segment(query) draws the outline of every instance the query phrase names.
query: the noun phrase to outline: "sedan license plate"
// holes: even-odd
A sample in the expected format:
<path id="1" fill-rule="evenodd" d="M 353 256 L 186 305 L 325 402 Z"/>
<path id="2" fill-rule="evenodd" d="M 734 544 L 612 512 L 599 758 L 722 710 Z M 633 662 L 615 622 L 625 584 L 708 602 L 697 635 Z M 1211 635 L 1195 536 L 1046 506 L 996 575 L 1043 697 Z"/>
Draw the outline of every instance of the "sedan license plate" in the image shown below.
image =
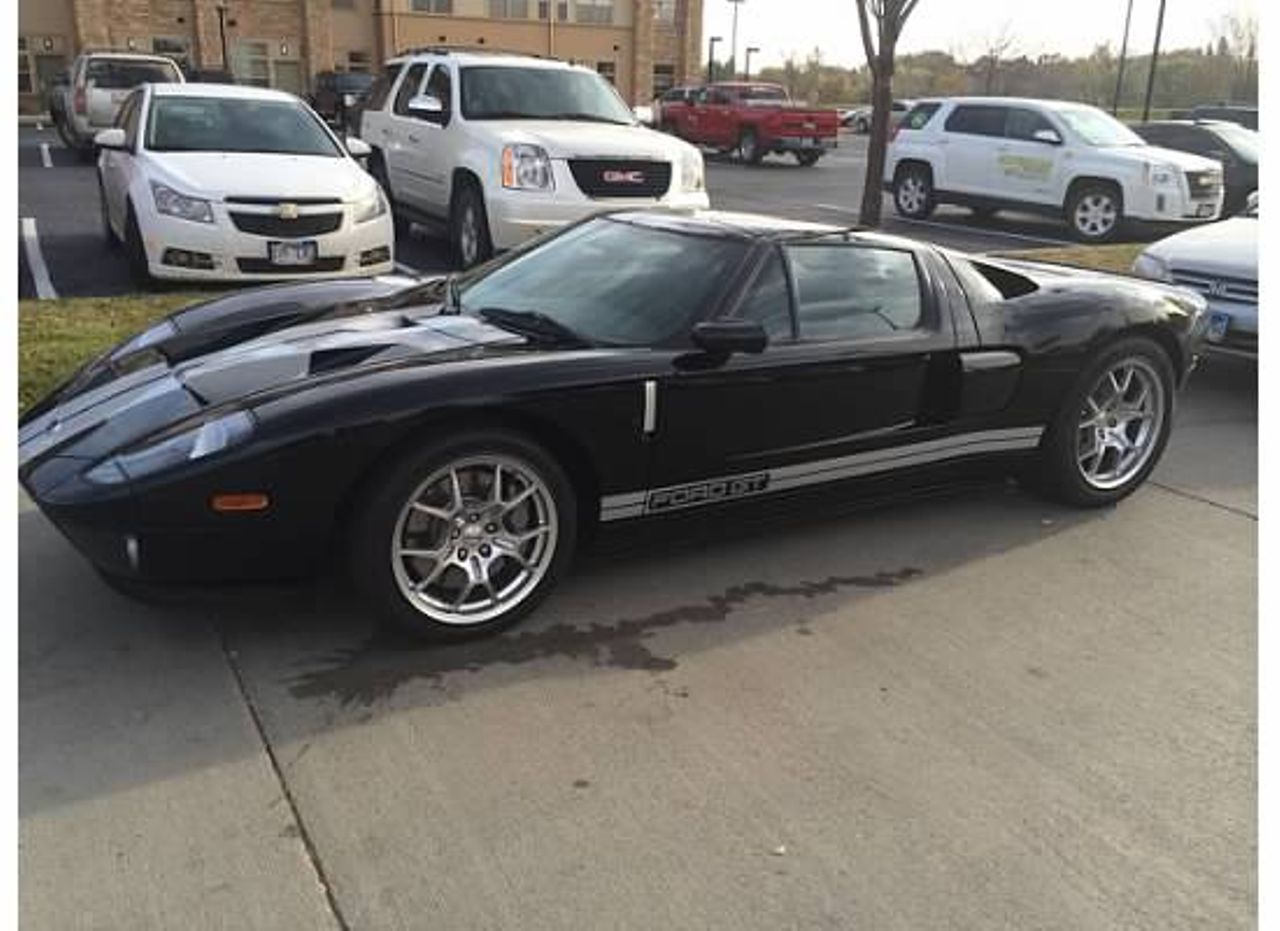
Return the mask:
<path id="1" fill-rule="evenodd" d="M 318 255 L 317 243 L 313 241 L 284 241 L 268 243 L 270 261 L 275 265 L 294 266 L 314 265 Z"/>
<path id="2" fill-rule="evenodd" d="M 1216 312 L 1211 315 L 1207 334 L 1207 338 L 1212 342 L 1219 342 L 1225 339 L 1230 321 L 1230 315 L 1220 312 Z"/>

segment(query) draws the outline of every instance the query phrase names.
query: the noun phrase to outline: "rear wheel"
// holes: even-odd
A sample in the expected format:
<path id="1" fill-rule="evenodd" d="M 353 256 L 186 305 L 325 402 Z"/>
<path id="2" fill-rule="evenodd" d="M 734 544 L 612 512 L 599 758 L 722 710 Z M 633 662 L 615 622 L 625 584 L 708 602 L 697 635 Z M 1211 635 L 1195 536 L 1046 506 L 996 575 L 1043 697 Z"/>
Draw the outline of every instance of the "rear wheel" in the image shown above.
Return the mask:
<path id="1" fill-rule="evenodd" d="M 911 164 L 900 168 L 895 179 L 893 190 L 895 207 L 898 213 L 910 219 L 926 219 L 933 211 L 935 207 L 931 173 L 924 166 Z"/>
<path id="2" fill-rule="evenodd" d="M 454 196 L 450 212 L 450 239 L 455 261 L 462 268 L 469 268 L 487 260 L 494 254 L 483 197 L 475 182 L 467 180 L 459 183 Z"/>
<path id="3" fill-rule="evenodd" d="M 1069 195 L 1065 208 L 1066 218 L 1075 237 L 1080 241 L 1093 243 L 1109 241 L 1117 235 L 1123 220 L 1123 206 L 1119 190 L 1112 185 L 1091 182 L 1079 185 Z"/>
<path id="4" fill-rule="evenodd" d="M 516 433 L 486 430 L 467 432 L 407 455 L 372 483 L 361 505 L 353 537 L 352 568 L 363 589 L 385 609 L 388 619 L 416 636 L 439 641 L 468 639 L 505 629 L 527 615 L 545 597 L 568 566 L 576 540 L 576 500 L 565 472 L 544 449 Z"/>
<path id="5" fill-rule="evenodd" d="M 822 153 L 818 151 L 800 151 L 795 153 L 797 161 L 802 167 L 810 167 L 817 163 L 820 158 Z"/>
<path id="6" fill-rule="evenodd" d="M 869 132 L 870 126 L 869 120 L 864 117 L 861 117 L 856 120 L 855 127 L 855 132 L 862 134 L 866 134 Z"/>
<path id="7" fill-rule="evenodd" d="M 1028 478 L 1036 488 L 1052 498 L 1073 506 L 1092 507 L 1114 503 L 1134 491 L 1154 469 L 1168 440 L 1173 410 L 1174 373 L 1170 358 L 1159 345 L 1144 337 L 1131 337 L 1108 347 L 1082 372 L 1042 440 L 1035 470 Z"/>
<path id="8" fill-rule="evenodd" d="M 747 128 L 740 135 L 738 148 L 741 159 L 745 162 L 752 165 L 759 164 L 764 154 L 760 147 L 757 134 L 754 129 Z"/>

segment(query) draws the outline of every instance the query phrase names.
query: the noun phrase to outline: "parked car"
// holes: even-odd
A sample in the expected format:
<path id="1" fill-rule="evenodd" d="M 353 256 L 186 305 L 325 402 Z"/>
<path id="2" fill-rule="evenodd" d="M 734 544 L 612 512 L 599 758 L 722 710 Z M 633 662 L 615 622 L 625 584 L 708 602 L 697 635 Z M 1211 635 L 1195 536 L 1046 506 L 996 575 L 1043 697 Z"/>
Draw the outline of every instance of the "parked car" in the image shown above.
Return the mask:
<path id="1" fill-rule="evenodd" d="M 325 71 L 316 75 L 313 91 L 309 98 L 310 105 L 320 116 L 340 133 L 355 132 L 355 126 L 349 119 L 361 99 L 374 82 L 374 75 L 366 72 L 339 72 Z"/>
<path id="2" fill-rule="evenodd" d="M 1236 123 L 1221 121 L 1180 121 L 1168 120 L 1135 125 L 1134 130 L 1150 144 L 1204 156 L 1219 162 L 1223 166 L 1225 193 L 1222 214 L 1228 217 L 1244 210 L 1250 194 L 1256 191 L 1258 186 L 1258 158 L 1260 139 L 1256 131 L 1245 128 Z"/>
<path id="3" fill-rule="evenodd" d="M 378 186 L 355 159 L 369 154 L 362 141 L 348 138 L 345 146 L 307 105 L 292 95 L 264 88 L 193 84 L 148 84 L 134 90 L 123 104 L 117 126 L 100 132 L 95 140 L 101 150 L 98 172 L 103 229 L 109 244 L 122 245 L 135 280 L 264 280 L 298 278 L 329 278 L 385 272 L 392 270 L 394 234 L 388 205 Z"/>
<path id="4" fill-rule="evenodd" d="M 1122 123 L 1096 107 L 1064 101 L 976 97 L 920 101 L 895 130 L 886 159 L 884 185 L 893 192 L 896 212 L 911 219 L 926 219 L 938 203 L 959 203 L 987 215 L 1005 207 L 1062 215 L 1078 240 L 1097 243 L 1115 238 L 1126 222 L 1189 223 L 1217 219 L 1224 199 L 1222 165 L 1208 158 L 1149 145 Z"/>
<path id="5" fill-rule="evenodd" d="M 186 72 L 186 81 L 194 83 L 205 83 L 234 84 L 238 83 L 232 72 L 220 69 L 194 69 Z"/>
<path id="6" fill-rule="evenodd" d="M 54 75 L 46 85 L 44 91 L 44 109 L 49 115 L 55 127 L 62 121 L 66 119 L 65 109 L 67 93 L 66 89 L 70 82 L 69 71 L 63 70 Z"/>
<path id="7" fill-rule="evenodd" d="M 361 137 L 374 149 L 368 166 L 387 194 L 397 218 L 446 229 L 457 264 L 468 268 L 543 232 L 609 207 L 647 205 L 707 207 L 703 158 L 694 147 L 639 124 L 612 84 L 592 69 L 553 60 L 509 54 L 464 51 L 439 46 L 389 60 L 388 79 L 371 92 L 361 118 Z"/>
<path id="8" fill-rule="evenodd" d="M 64 94 L 64 104 L 58 109 L 62 116 L 55 124 L 63 143 L 87 159 L 94 154 L 93 139 L 98 131 L 112 126 L 122 103 L 132 89 L 144 83 L 183 83 L 184 75 L 173 60 L 163 56 L 115 52 L 84 52 L 73 61 Z"/>
<path id="9" fill-rule="evenodd" d="M 717 148 L 723 151 L 737 151 L 745 163 L 757 164 L 769 153 L 792 153 L 802 166 L 813 166 L 824 153 L 837 146 L 838 118 L 835 110 L 811 108 L 793 103 L 782 85 L 753 82 L 722 82 L 704 87 L 691 102 L 671 115 L 664 110 L 663 119 L 669 123 L 676 135 L 693 143 Z"/>
<path id="10" fill-rule="evenodd" d="M 290 285 L 223 296 L 178 312 L 103 355 L 27 411 L 19 423 L 19 479 L 37 505 L 103 574 L 128 588 L 142 580 L 219 580 L 317 571 L 333 553 L 345 559 L 372 604 L 412 633 L 446 641 L 496 632 L 525 616 L 564 577 L 576 546 L 593 525 L 702 510 L 714 521 L 725 507 L 814 490 L 853 495 L 899 489 L 978 466 L 1015 470 L 1053 499 L 1084 508 L 1114 504 L 1138 487 L 1157 464 L 1170 434 L 1174 396 L 1194 364 L 1203 334 L 1205 300 L 1184 289 L 1067 268 L 961 255 L 918 241 L 754 215 L 627 210 L 591 217 L 460 277 Z"/>
<path id="11" fill-rule="evenodd" d="M 1258 110 L 1256 106 L 1225 104 L 1221 103 L 1212 105 L 1200 105 L 1195 107 L 1187 114 L 1187 118 L 1194 120 L 1216 120 L 1232 122 L 1252 130 L 1258 130 Z"/>
<path id="12" fill-rule="evenodd" d="M 853 129 L 856 133 L 863 134 L 869 133 L 873 114 L 873 107 L 870 103 L 869 104 L 846 111 L 841 120 L 841 125 Z M 915 105 L 914 101 L 908 100 L 894 100 L 891 105 L 889 125 L 891 129 L 899 124 L 906 115 Z"/>
<path id="13" fill-rule="evenodd" d="M 1256 192 L 1242 215 L 1167 237 L 1145 248 L 1132 268 L 1139 275 L 1188 287 L 1204 295 L 1208 300 L 1209 322 L 1207 333 L 1208 344 L 1216 350 L 1256 357 L 1258 346 L 1258 208 Z"/>

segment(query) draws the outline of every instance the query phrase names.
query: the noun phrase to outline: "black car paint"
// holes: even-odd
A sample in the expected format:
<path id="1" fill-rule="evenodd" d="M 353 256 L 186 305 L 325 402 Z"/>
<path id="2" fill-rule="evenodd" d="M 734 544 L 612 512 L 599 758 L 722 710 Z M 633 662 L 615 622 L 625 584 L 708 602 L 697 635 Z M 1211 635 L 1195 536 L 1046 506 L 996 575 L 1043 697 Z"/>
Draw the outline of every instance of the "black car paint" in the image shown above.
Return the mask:
<path id="1" fill-rule="evenodd" d="M 288 284 L 227 295 L 173 315 L 173 333 L 138 357 L 159 362 L 111 381 L 107 354 L 23 416 L 20 426 L 21 481 L 38 505 L 89 559 L 113 574 L 187 580 L 292 575 L 315 570 L 341 539 L 340 528 L 362 489 L 406 449 L 476 424 L 501 425 L 530 434 L 564 464 L 575 484 L 586 520 L 645 514 L 758 494 L 816 480 L 803 472 L 814 460 L 846 464 L 833 476 L 861 474 L 862 460 L 974 436 L 1018 433 L 1017 453 L 1026 454 L 1090 354 L 1123 332 L 1146 331 L 1168 348 L 1180 377 L 1189 370 L 1198 334 L 1198 299 L 1173 289 L 1030 263 L 998 263 L 1038 283 L 1031 293 L 1005 301 L 970 304 L 945 255 L 927 244 L 846 232 L 848 240 L 911 250 L 922 276 L 926 313 L 921 331 L 856 342 L 780 342 L 759 353 L 712 357 L 685 341 L 656 348 L 556 348 L 474 320 L 438 317 L 444 290 L 439 279 L 411 286 L 404 279 Z M 31 455 L 84 398 L 148 390 L 173 373 L 197 375 L 247 347 L 313 353 L 309 374 L 257 384 L 245 371 L 243 398 L 224 381 L 217 397 L 194 397 L 203 417 L 220 408 L 250 408 L 257 427 L 249 443 L 122 486 L 105 487 L 87 482 L 83 472 L 115 448 L 176 427 L 172 422 L 142 423 L 138 413 L 107 420 Z M 730 317 L 756 269 L 789 233 L 687 219 L 650 217 L 706 235 L 741 236 L 753 241 L 749 258 L 725 286 L 705 317 Z M 361 325 L 383 353 L 356 352 L 328 368 L 315 366 L 315 350 L 342 327 L 357 328 L 345 348 L 359 348 Z M 265 492 L 272 505 L 260 513 L 214 513 L 209 504 L 215 493 Z M 426 322 L 415 349 L 397 341 L 420 315 Z M 657 400 L 653 429 L 646 422 L 646 400 Z M 904 479 L 919 471 L 907 456 Z"/>
<path id="2" fill-rule="evenodd" d="M 1233 145 L 1229 137 L 1215 130 L 1215 122 L 1176 121 L 1153 121 L 1134 126 L 1134 131 L 1151 144 L 1215 159 L 1223 165 L 1224 199 L 1222 212 L 1224 216 L 1234 215 L 1245 208 L 1249 194 L 1258 189 L 1258 164 Z"/>

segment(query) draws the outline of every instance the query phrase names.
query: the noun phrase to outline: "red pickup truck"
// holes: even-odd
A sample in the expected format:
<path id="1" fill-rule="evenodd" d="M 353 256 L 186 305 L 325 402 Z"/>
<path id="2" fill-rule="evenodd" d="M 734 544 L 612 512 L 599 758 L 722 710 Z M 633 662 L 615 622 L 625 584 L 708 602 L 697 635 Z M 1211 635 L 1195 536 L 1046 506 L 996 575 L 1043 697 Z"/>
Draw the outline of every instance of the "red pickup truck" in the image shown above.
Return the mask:
<path id="1" fill-rule="evenodd" d="M 779 85 L 747 82 L 722 82 L 706 86 L 684 101 L 663 101 L 660 112 L 660 127 L 688 141 L 729 151 L 737 150 L 744 161 L 755 165 L 769 152 L 793 153 L 801 165 L 810 166 L 838 143 L 839 116 L 835 109 L 815 109 L 792 103 L 785 88 Z"/>

